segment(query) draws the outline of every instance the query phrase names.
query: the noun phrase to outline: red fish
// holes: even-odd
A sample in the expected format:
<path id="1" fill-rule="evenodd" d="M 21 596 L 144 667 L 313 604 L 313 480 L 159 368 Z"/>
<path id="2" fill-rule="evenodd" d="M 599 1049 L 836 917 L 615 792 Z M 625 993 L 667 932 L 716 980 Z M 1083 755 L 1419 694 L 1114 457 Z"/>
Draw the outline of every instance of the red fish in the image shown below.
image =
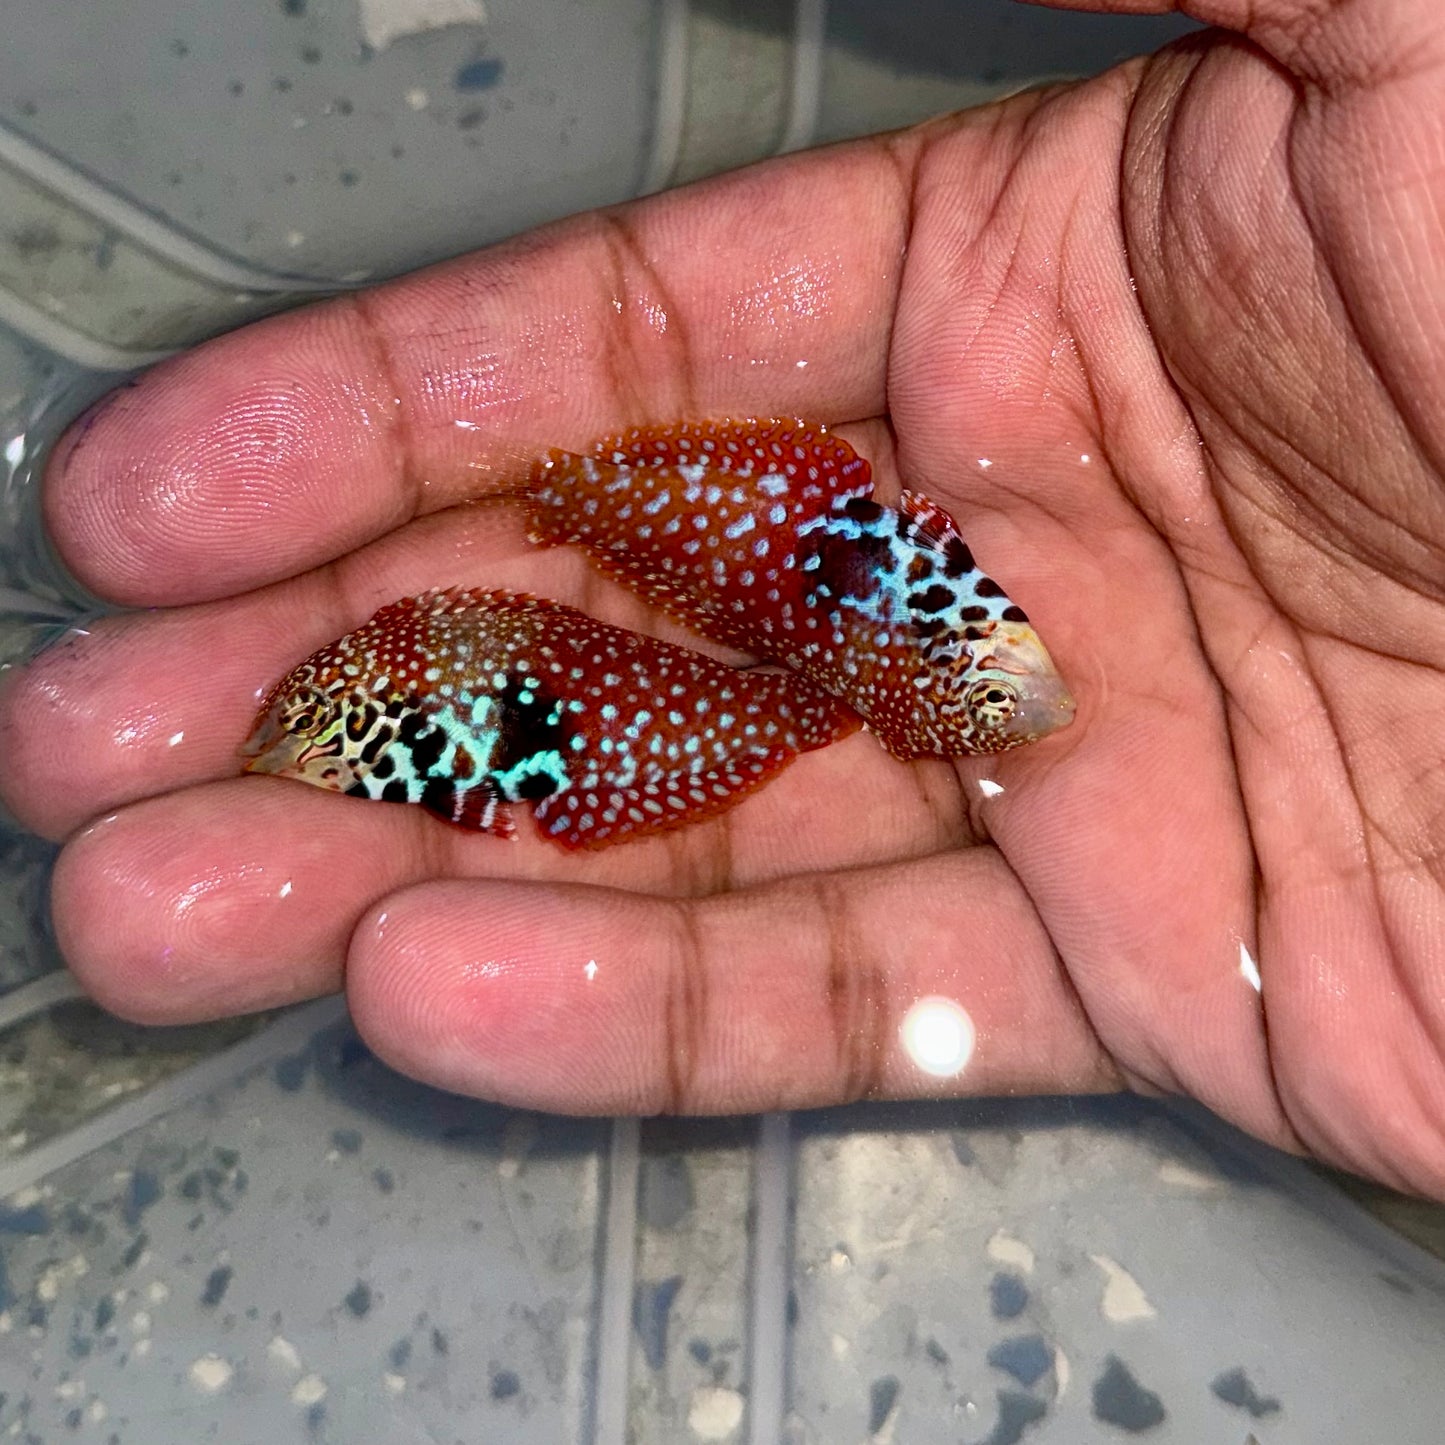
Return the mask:
<path id="1" fill-rule="evenodd" d="M 466 829 L 510 834 L 509 805 L 530 803 L 543 834 L 567 849 L 598 846 L 676 827 L 727 810 L 800 754 L 855 732 L 860 722 L 848 706 L 792 677 L 735 669 L 677 646 L 605 625 L 565 605 L 502 591 L 434 591 L 384 607 L 365 625 L 309 657 L 277 684 L 262 706 L 246 749 L 246 771 L 287 776 L 351 796 L 415 803 Z"/>
<path id="2" fill-rule="evenodd" d="M 901 757 L 1000 752 L 1040 738 L 1072 721 L 1074 702 L 1024 612 L 978 566 L 950 516 L 925 497 L 905 490 L 897 510 L 872 500 L 871 468 L 846 442 L 804 421 L 738 420 L 642 428 L 599 442 L 588 456 L 553 450 L 536 468 L 527 496 L 531 536 L 542 544 L 580 543 L 601 568 L 714 640 L 772 659 L 854 706 L 891 752 Z"/>

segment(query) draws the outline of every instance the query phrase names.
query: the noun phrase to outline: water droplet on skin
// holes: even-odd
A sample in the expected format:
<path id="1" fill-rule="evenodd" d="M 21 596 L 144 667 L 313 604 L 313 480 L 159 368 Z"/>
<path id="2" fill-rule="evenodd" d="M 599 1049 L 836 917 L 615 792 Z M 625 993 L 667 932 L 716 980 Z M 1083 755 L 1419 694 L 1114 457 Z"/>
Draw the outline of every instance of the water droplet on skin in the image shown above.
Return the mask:
<path id="1" fill-rule="evenodd" d="M 991 779 L 978 779 L 978 787 L 985 798 L 991 798 L 1002 795 L 1005 790 L 1002 785 Z"/>
<path id="2" fill-rule="evenodd" d="M 993 464 L 991 460 L 987 458 L 980 458 L 976 460 L 979 468 L 985 470 L 989 469 Z"/>
<path id="3" fill-rule="evenodd" d="M 583 966 L 583 971 L 589 982 L 594 980 L 598 971 L 598 965 L 595 959 L 589 959 L 587 963 Z"/>
<path id="4" fill-rule="evenodd" d="M 185 735 L 184 730 L 179 730 L 168 738 L 168 746 L 175 747 L 179 745 L 184 739 Z"/>

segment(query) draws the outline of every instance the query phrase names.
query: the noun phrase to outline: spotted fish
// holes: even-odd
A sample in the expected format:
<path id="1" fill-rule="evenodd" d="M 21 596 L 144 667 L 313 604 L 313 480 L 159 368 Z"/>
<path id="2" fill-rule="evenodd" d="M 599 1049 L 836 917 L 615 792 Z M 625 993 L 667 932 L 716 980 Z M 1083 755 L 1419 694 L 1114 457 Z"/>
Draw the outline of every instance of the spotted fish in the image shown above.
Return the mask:
<path id="1" fill-rule="evenodd" d="M 849 707 L 795 678 L 734 669 L 688 650 L 603 624 L 562 604 L 501 591 L 443 590 L 384 606 L 368 623 L 300 663 L 267 696 L 246 747 L 246 771 L 287 776 L 357 797 L 415 803 L 467 829 L 510 834 L 509 805 L 529 803 L 545 836 L 572 850 L 665 830 L 725 810 L 776 773 L 797 755 L 845 736 L 860 725 Z"/>
<path id="2" fill-rule="evenodd" d="M 918 493 L 904 491 L 897 510 L 873 500 L 870 466 L 843 440 L 805 422 L 742 420 L 641 428 L 601 442 L 587 456 L 552 450 L 536 467 L 526 494 L 531 537 L 541 544 L 580 543 L 603 569 L 714 640 L 775 660 L 856 707 L 890 751 L 901 758 L 999 752 L 1036 740 L 1072 721 L 1074 702 L 1024 612 L 978 566 L 948 513 Z"/>

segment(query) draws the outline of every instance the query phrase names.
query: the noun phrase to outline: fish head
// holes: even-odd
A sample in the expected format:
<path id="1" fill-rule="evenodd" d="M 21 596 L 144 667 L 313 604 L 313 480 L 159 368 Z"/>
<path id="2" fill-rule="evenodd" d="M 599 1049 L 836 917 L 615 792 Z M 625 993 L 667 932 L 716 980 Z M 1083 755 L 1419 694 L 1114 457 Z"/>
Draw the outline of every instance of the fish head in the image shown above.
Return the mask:
<path id="1" fill-rule="evenodd" d="M 997 621 L 941 638 L 931 638 L 932 664 L 940 678 L 934 702 L 940 719 L 961 744 L 959 750 L 974 753 L 996 753 L 1034 742 L 1068 725 L 1074 719 L 1075 701 L 1036 633 L 1027 622 Z"/>
<path id="2" fill-rule="evenodd" d="M 292 777 L 335 791 L 345 791 L 360 779 L 362 768 L 360 753 L 353 745 L 347 717 L 356 710 L 345 691 L 321 687 L 313 676 L 292 674 L 273 690 L 263 705 L 243 750 L 245 772 Z"/>

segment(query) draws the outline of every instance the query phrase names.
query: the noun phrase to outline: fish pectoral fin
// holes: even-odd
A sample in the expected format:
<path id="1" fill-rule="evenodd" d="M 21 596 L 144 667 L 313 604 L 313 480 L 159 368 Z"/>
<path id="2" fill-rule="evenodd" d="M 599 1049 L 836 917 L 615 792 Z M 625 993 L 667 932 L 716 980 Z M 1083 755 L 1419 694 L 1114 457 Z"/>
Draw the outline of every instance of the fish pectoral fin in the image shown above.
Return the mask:
<path id="1" fill-rule="evenodd" d="M 445 821 L 469 831 L 488 833 L 509 838 L 516 832 L 508 805 L 494 785 L 487 778 L 463 787 L 447 779 L 432 779 L 427 783 L 420 800 L 425 809 Z"/>
<path id="2" fill-rule="evenodd" d="M 545 836 L 568 850 L 605 846 L 615 842 L 667 831 L 710 818 L 728 810 L 781 771 L 797 754 L 795 749 L 777 747 L 708 772 L 666 774 L 626 788 L 602 786 L 592 790 L 570 789 L 541 800 L 534 808 L 539 827 Z"/>

